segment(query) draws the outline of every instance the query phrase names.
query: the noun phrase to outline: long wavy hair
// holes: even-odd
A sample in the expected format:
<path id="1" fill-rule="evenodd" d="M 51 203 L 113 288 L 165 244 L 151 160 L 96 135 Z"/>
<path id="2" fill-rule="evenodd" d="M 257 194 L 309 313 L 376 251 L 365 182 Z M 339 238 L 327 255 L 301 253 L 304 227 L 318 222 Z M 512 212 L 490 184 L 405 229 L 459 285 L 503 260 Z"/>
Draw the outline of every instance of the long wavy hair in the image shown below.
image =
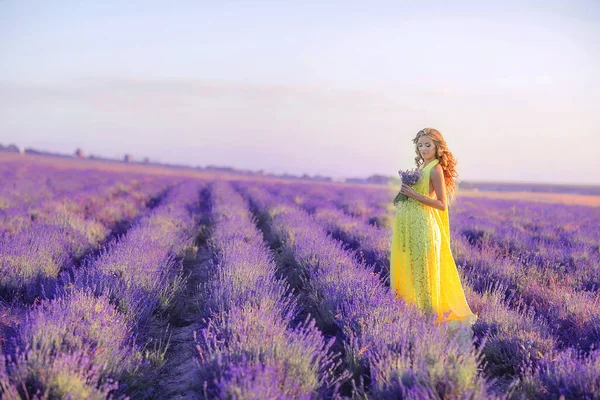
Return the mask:
<path id="1" fill-rule="evenodd" d="M 413 140 L 415 147 L 415 153 L 418 155 L 414 158 L 418 168 L 425 162 L 418 149 L 418 139 L 422 136 L 426 135 L 430 137 L 436 148 L 436 157 L 439 161 L 439 165 L 442 167 L 446 186 L 446 192 L 449 204 L 453 202 L 458 181 L 458 173 L 456 169 L 457 160 L 449 149 L 441 133 L 437 130 L 433 128 L 424 128 L 418 132 Z"/>

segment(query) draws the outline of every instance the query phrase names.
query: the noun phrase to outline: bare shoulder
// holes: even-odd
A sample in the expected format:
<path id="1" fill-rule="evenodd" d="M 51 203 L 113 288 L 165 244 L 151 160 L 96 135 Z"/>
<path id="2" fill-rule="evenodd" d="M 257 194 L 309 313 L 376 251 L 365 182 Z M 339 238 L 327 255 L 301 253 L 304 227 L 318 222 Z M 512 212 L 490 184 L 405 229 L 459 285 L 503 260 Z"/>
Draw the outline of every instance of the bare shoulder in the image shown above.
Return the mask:
<path id="1" fill-rule="evenodd" d="M 443 171 L 442 167 L 438 164 L 437 164 L 431 169 L 431 173 L 430 171 L 432 177 L 443 177 Z"/>

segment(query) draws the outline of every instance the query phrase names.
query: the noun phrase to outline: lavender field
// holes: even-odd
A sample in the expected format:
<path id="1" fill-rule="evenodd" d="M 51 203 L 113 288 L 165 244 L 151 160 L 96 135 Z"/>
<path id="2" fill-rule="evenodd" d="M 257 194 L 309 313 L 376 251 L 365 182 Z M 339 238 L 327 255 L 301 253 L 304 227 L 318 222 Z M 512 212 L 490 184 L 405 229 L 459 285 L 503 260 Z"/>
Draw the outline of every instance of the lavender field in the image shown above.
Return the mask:
<path id="1" fill-rule="evenodd" d="M 394 296 L 388 287 L 394 188 L 263 179 L 195 171 L 95 164 L 84 161 L 49 162 L 28 156 L 0 160 L 0 392 L 2 399 L 139 399 L 342 399 L 600 399 L 600 207 L 568 203 L 568 193 L 558 202 L 496 197 L 461 196 L 449 207 L 452 249 L 471 309 L 480 317 L 474 327 L 452 332 Z"/>

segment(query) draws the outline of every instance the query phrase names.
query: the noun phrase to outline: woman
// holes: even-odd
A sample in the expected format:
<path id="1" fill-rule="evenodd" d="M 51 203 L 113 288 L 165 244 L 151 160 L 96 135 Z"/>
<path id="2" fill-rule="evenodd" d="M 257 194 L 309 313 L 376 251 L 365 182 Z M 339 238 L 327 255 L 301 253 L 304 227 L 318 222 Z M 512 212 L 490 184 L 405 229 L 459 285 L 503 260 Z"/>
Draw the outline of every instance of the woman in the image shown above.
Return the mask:
<path id="1" fill-rule="evenodd" d="M 395 216 L 390 261 L 390 286 L 396 295 L 426 311 L 437 315 L 436 323 L 453 321 L 453 324 L 473 324 L 478 316 L 473 314 L 466 300 L 455 263 L 450 248 L 450 239 L 448 197 L 453 198 L 455 187 L 454 177 L 458 176 L 455 168 L 456 161 L 439 131 L 432 128 L 425 128 L 417 133 L 413 141 L 416 146 L 416 166 L 422 169 L 423 179 L 412 187 L 402 184 L 401 192 L 409 198 L 398 203 Z"/>

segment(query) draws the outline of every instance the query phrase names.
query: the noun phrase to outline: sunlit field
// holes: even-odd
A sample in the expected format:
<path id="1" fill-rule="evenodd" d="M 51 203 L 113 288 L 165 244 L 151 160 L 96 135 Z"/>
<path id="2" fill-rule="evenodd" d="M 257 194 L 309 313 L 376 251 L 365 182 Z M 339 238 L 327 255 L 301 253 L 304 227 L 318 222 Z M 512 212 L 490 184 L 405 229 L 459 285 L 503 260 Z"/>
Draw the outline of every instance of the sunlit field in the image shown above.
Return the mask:
<path id="1" fill-rule="evenodd" d="M 529 192 L 522 190 L 461 190 L 450 207 L 451 245 L 470 307 L 479 318 L 474 327 L 450 331 L 444 326 L 434 327 L 433 319 L 395 297 L 389 288 L 389 258 L 394 212 L 394 187 L 278 180 L 194 170 L 82 160 L 0 154 L 0 333 L 1 337 L 0 392 L 2 399 L 59 398 L 140 398 L 319 399 L 326 398 L 383 399 L 522 399 L 600 399 L 600 199 L 595 189 L 581 194 Z"/>

